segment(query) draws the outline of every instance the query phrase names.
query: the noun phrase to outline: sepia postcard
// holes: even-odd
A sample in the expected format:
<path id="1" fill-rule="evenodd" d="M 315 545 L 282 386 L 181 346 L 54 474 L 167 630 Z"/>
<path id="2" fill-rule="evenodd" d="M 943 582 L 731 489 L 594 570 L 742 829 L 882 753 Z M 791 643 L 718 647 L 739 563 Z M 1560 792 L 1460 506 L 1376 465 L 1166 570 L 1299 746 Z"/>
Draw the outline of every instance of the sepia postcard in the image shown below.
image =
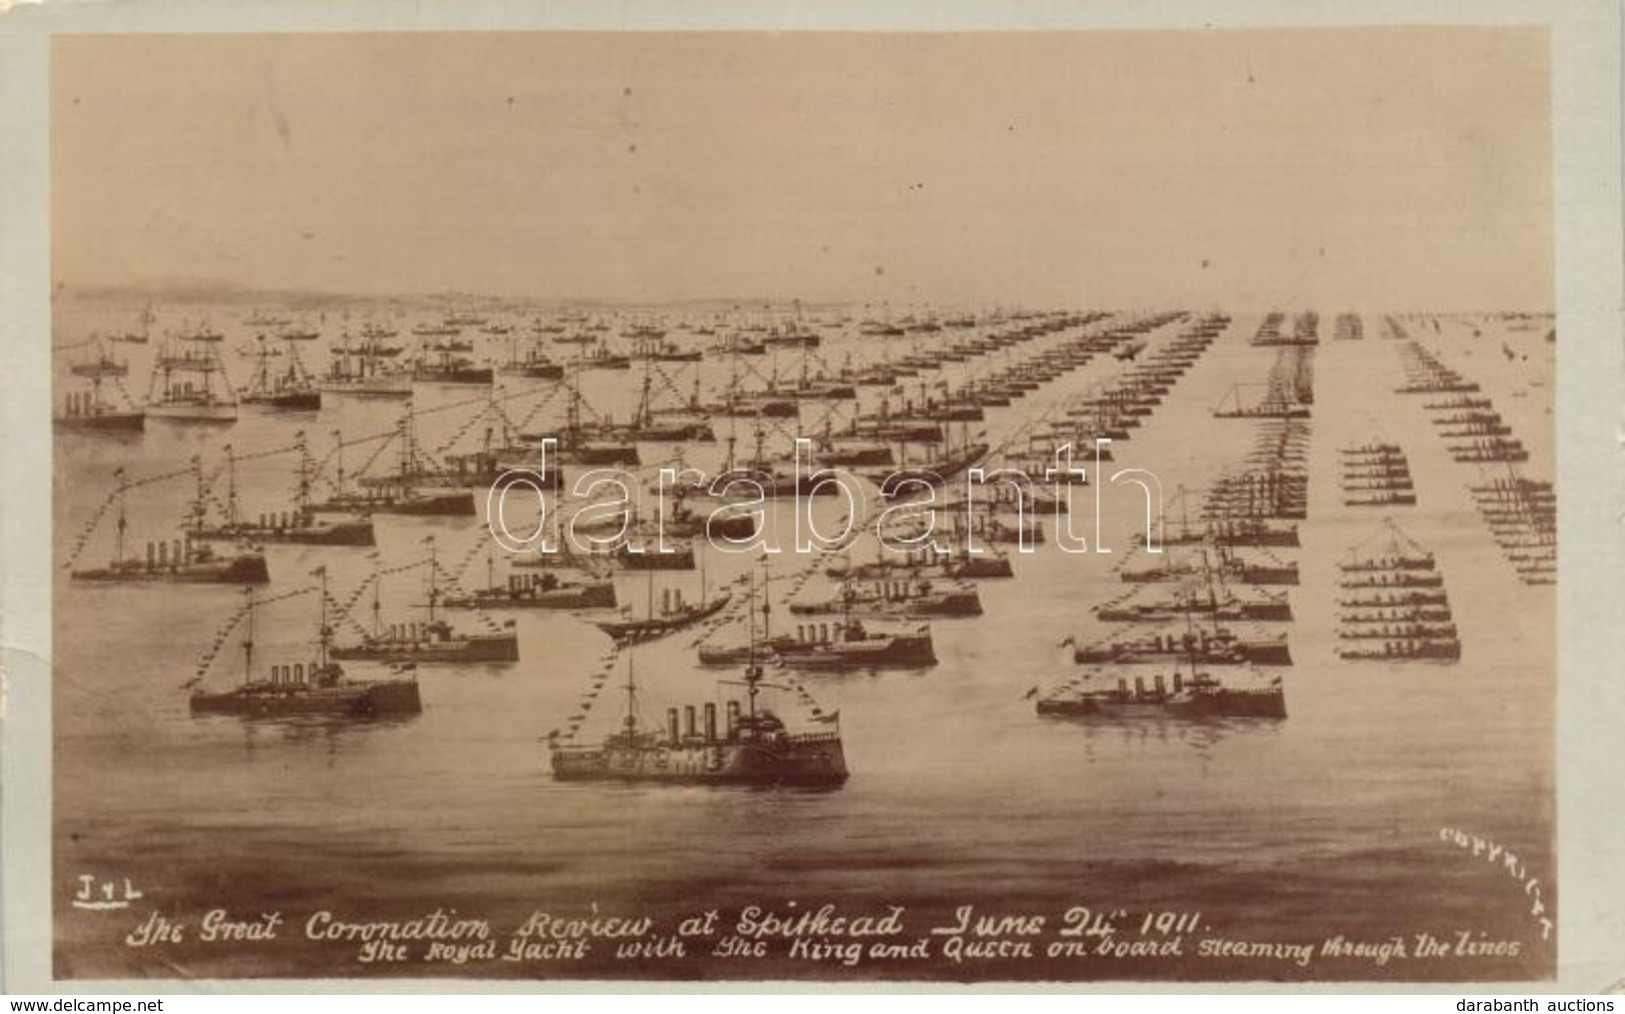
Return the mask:
<path id="1" fill-rule="evenodd" d="M 1615 850 L 1619 631 L 1618 10 L 1463 5 L 1323 22 L 1193 8 L 1126 23 L 1127 10 L 859 17 L 521 15 L 474 5 L 453 21 L 342 3 L 335 9 L 17 8 L 5 16 L 8 223 L 1 288 L 7 356 L 4 647 L 6 979 L 46 989 L 488 983 L 1117 984 L 1513 984 L 1599 993 L 1625 976 Z"/>

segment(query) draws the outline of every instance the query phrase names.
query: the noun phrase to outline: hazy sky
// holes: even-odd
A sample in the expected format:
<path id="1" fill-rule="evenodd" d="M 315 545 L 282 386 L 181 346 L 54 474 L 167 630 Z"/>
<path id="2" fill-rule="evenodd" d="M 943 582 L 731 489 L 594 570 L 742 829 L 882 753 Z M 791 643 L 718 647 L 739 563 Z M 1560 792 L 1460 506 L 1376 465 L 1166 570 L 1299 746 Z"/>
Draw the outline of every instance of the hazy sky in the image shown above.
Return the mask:
<path id="1" fill-rule="evenodd" d="M 58 280 L 75 286 L 189 278 L 364 293 L 471 291 L 532 296 L 649 299 L 749 296 L 1074 306 L 1548 307 L 1553 294 L 1548 41 L 1541 30 L 1369 30 L 930 35 L 468 34 L 66 37 L 53 51 L 53 254 Z"/>

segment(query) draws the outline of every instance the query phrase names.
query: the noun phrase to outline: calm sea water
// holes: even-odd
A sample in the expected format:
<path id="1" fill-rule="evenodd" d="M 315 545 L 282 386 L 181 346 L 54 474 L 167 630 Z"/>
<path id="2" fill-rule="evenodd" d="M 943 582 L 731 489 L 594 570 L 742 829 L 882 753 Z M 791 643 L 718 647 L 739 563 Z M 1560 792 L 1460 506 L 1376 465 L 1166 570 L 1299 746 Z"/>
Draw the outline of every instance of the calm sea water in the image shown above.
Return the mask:
<path id="1" fill-rule="evenodd" d="M 1473 507 L 1465 486 L 1489 472 L 1451 461 L 1416 398 L 1391 393 L 1401 378 L 1398 349 L 1368 316 L 1363 341 L 1333 342 L 1328 313 L 1316 359 L 1310 510 L 1298 558 L 1285 722 L 1081 724 L 1037 717 L 1029 691 L 1058 684 L 1072 666 L 1062 638 L 1104 635 L 1088 608 L 1121 590 L 1115 575 L 1140 511 L 1131 487 L 1105 499 L 1106 554 L 1068 555 L 1049 545 L 1016 560 L 1016 579 L 981 583 L 984 617 L 933 623 L 939 666 L 922 672 L 804 676 L 800 682 L 825 710 L 839 709 L 851 781 L 835 792 L 567 785 L 551 780 L 543 736 L 566 725 L 604 664 L 609 641 L 572 616 L 518 614 L 522 663 L 421 671 L 422 716 L 368 724 L 191 718 L 183 686 L 242 594 L 223 587 L 87 587 L 67 581 L 65 565 L 82 530 L 114 488 L 114 468 L 138 477 L 185 470 L 190 456 L 284 448 L 301 427 L 320 458 L 339 429 L 350 439 L 391 429 L 400 405 L 330 397 L 319 416 L 281 417 L 249 411 L 228 430 L 152 423 L 133 441 L 61 436 L 56 445 L 56 971 L 68 977 L 459 975 L 534 977 L 1088 979 L 1133 978 L 1498 978 L 1550 972 L 1556 941 L 1543 941 L 1522 880 L 1440 836 L 1455 828 L 1515 852 L 1554 908 L 1552 593 L 1520 584 Z M 1201 913 L 1179 957 L 832 961 L 709 957 L 743 906 L 797 912 L 829 903 L 850 916 L 904 906 L 909 941 L 954 922 L 957 906 L 1059 919 L 1068 910 Z M 1438 555 L 1463 641 L 1457 666 L 1350 664 L 1334 657 L 1336 561 L 1380 529 L 1383 513 L 1341 507 L 1336 492 L 1337 447 L 1378 438 L 1400 441 L 1410 457 L 1421 506 L 1390 512 L 1402 529 Z M 668 934 L 684 916 L 719 909 L 719 933 L 689 941 L 687 957 L 617 962 L 605 947 L 578 961 L 362 964 L 348 947 L 307 941 L 303 922 L 320 909 L 363 923 L 437 911 L 485 919 L 503 936 L 533 913 L 651 915 Z M 1234 382 L 1262 382 L 1277 352 L 1247 345 L 1259 318 L 1240 316 L 1117 456 L 1116 466 L 1150 468 L 1168 488 L 1203 485 L 1250 448 L 1256 424 L 1209 417 Z M 1534 455 L 1529 474 L 1551 477 L 1550 353 L 1539 332 L 1452 322 L 1413 331 L 1446 361 L 1482 384 Z M 432 533 L 444 563 L 483 583 L 485 530 L 470 521 L 378 518 L 383 566 L 417 560 Z M 649 721 L 669 705 L 710 700 L 717 673 L 695 666 L 692 631 L 636 650 Z M 242 918 L 284 912 L 277 940 L 253 946 L 184 942 L 133 948 L 123 939 L 153 911 L 192 924 L 215 907 Z M 1327 937 L 1376 942 L 1417 934 L 1519 942 L 1518 956 L 1376 960 L 1321 956 Z M 270 546 L 271 596 L 301 586 L 324 563 L 340 599 L 373 571 L 367 551 Z M 1107 356 L 988 418 L 993 440 L 1116 375 L 1125 365 Z M 129 493 L 130 541 L 173 535 L 192 491 L 187 474 Z M 315 605 L 307 595 L 259 611 L 259 657 L 307 658 Z M 474 418 L 478 388 L 419 388 L 421 440 L 434 449 Z M 285 453 L 242 463 L 238 491 L 247 514 L 284 507 L 294 460 Z M 81 874 L 130 880 L 146 897 L 124 912 L 83 912 L 67 905 Z M 1313 961 L 1196 956 L 1201 938 L 1314 945 Z M 641 373 L 589 373 L 587 401 L 624 418 Z M 384 579 L 385 622 L 419 618 L 422 573 L 411 569 Z M 58 321 L 59 344 L 123 318 L 72 307 Z M 825 344 L 829 363 L 877 356 L 873 340 L 850 335 Z M 212 687 L 240 679 L 241 659 L 229 638 L 207 676 Z M 620 717 L 609 689 L 579 732 L 592 742 Z M 112 554 L 111 519 L 94 528 L 78 565 L 98 565 Z M 712 554 L 705 577 L 712 589 L 739 577 L 748 562 Z M 645 578 L 617 576 L 622 600 L 643 609 Z M 241 326 L 229 325 L 224 357 L 241 380 Z M 807 563 L 786 557 L 773 567 L 777 596 Z M 562 418 L 559 395 L 534 413 L 529 430 Z M 509 408 L 519 418 L 546 396 L 540 383 Z M 694 445 L 684 460 L 715 468 L 718 448 Z M 145 390 L 144 352 L 135 349 L 129 384 Z M 1078 492 L 1081 530 L 1093 521 L 1092 494 Z M 1058 341 L 1049 337 L 992 360 L 1007 361 Z M 781 375 L 800 372 L 800 353 L 780 354 Z M 674 386 L 687 395 L 693 376 L 672 365 Z M 371 447 L 346 450 L 346 468 L 358 468 Z M 801 429 L 821 430 L 819 409 L 806 408 Z M 721 383 L 727 368 L 707 363 L 706 387 Z M 1179 331 L 1174 324 L 1154 333 L 1153 350 Z M 645 445 L 646 463 L 671 449 Z M 799 594 L 829 589 L 814 577 Z"/>

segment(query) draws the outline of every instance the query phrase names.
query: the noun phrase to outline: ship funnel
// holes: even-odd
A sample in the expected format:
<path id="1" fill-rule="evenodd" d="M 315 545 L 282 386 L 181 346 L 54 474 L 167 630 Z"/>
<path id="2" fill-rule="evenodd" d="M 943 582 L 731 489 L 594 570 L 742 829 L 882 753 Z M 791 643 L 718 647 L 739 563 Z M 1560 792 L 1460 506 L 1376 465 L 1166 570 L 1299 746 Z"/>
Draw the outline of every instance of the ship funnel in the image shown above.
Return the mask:
<path id="1" fill-rule="evenodd" d="M 737 735 L 740 717 L 740 706 L 738 701 L 734 700 L 727 701 L 726 720 L 727 724 L 726 729 L 728 738 L 732 739 Z"/>
<path id="2" fill-rule="evenodd" d="M 669 614 L 672 610 L 672 606 L 671 602 L 672 596 L 672 589 L 663 587 L 661 599 L 661 610 L 663 614 Z"/>
<path id="3" fill-rule="evenodd" d="M 706 702 L 704 706 L 704 728 L 706 741 L 713 744 L 717 738 L 717 714 L 715 702 Z"/>
<path id="4" fill-rule="evenodd" d="M 680 744 L 679 725 L 678 710 L 674 707 L 667 710 L 667 728 L 669 741 L 671 746 L 675 747 Z"/>
<path id="5" fill-rule="evenodd" d="M 697 735 L 696 710 L 693 705 L 684 705 L 684 735 L 686 739 L 692 739 Z"/>
<path id="6" fill-rule="evenodd" d="M 1181 693 L 1183 689 L 1183 683 L 1182 674 L 1177 671 L 1173 675 L 1173 686 L 1175 695 Z"/>
<path id="7" fill-rule="evenodd" d="M 1135 676 L 1135 695 L 1136 699 L 1145 697 L 1145 685 L 1143 677 Z"/>
<path id="8" fill-rule="evenodd" d="M 1126 678 L 1119 677 L 1118 682 L 1118 691 L 1120 695 L 1125 696 L 1127 695 L 1127 682 Z"/>
<path id="9" fill-rule="evenodd" d="M 1157 694 L 1161 696 L 1166 694 L 1166 689 L 1164 677 L 1160 674 L 1154 675 L 1154 684 Z"/>

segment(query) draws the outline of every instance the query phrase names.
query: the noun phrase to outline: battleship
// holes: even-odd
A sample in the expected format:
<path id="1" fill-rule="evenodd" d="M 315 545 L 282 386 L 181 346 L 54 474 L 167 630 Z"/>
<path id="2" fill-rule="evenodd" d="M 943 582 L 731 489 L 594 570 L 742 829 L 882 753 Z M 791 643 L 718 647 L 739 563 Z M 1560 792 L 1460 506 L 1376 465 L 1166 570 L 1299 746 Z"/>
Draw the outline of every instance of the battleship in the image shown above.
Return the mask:
<path id="1" fill-rule="evenodd" d="M 1443 576 L 1436 567 L 1434 557 L 1390 521 L 1384 524 L 1389 538 L 1385 547 L 1377 552 L 1364 552 L 1364 544 L 1354 547 L 1340 566 L 1339 586 L 1352 592 L 1341 600 L 1338 656 L 1346 660 L 1419 661 L 1455 662 L 1461 658 L 1460 642 L 1443 583 Z"/>
<path id="2" fill-rule="evenodd" d="M 556 573 L 549 571 L 539 574 L 510 574 L 506 585 L 493 583 L 464 596 L 448 595 L 441 601 L 445 608 L 585 610 L 617 607 L 614 583 L 608 580 L 594 579 L 577 581 L 560 578 Z"/>
<path id="3" fill-rule="evenodd" d="M 307 716 L 325 716 L 354 719 L 419 715 L 422 708 L 413 664 L 398 666 L 382 679 L 351 678 L 330 655 L 332 631 L 328 621 L 328 598 L 324 566 L 316 571 L 322 580 L 318 592 L 320 604 L 315 659 L 270 664 L 262 675 L 256 675 L 254 655 L 254 590 L 248 589 L 244 643 L 244 679 L 240 685 L 220 692 L 194 687 L 188 699 L 192 715 L 223 714 L 254 718 Z"/>
<path id="4" fill-rule="evenodd" d="M 1257 588 L 1250 597 L 1244 598 L 1229 589 L 1217 589 L 1210 586 L 1206 593 L 1198 595 L 1181 595 L 1171 598 L 1146 601 L 1113 600 L 1094 607 L 1094 615 L 1100 620 L 1110 622 L 1149 622 L 1179 619 L 1191 614 L 1210 616 L 1216 621 L 1291 621 L 1293 612 L 1286 594 L 1273 595 Z"/>
<path id="5" fill-rule="evenodd" d="M 390 357 L 381 342 L 386 333 L 382 330 L 363 328 L 363 341 L 359 348 L 352 347 L 348 334 L 344 336 L 343 345 L 333 351 L 333 359 L 328 372 L 318 384 L 320 391 L 367 398 L 410 398 L 413 392 L 411 372 L 395 368 L 386 361 Z"/>
<path id="6" fill-rule="evenodd" d="M 1342 501 L 1345 506 L 1413 506 L 1417 501 L 1407 457 L 1397 444 L 1377 443 L 1341 448 L 1341 481 Z"/>
<path id="7" fill-rule="evenodd" d="M 1300 545 L 1296 524 L 1282 524 L 1263 518 L 1240 517 L 1197 524 L 1186 523 L 1171 533 L 1161 526 L 1155 542 L 1162 547 L 1195 546 L 1210 542 L 1218 546 L 1241 547 L 1296 547 Z M 1133 537 L 1133 545 L 1138 549 L 1147 545 L 1145 532 L 1136 532 Z"/>
<path id="8" fill-rule="evenodd" d="M 453 385 L 490 385 L 494 378 L 493 367 L 476 364 L 471 360 L 459 355 L 447 344 L 429 346 L 412 368 L 410 376 L 414 383 Z"/>
<path id="9" fill-rule="evenodd" d="M 364 516 L 379 513 L 400 515 L 454 517 L 475 515 L 477 511 L 473 493 L 467 489 L 436 488 L 435 484 L 441 482 L 441 475 L 422 469 L 415 443 L 412 414 L 408 411 L 394 433 L 400 444 L 399 470 L 390 475 L 358 478 L 355 492 L 344 489 L 345 475 L 342 460 L 343 438 L 335 432 L 338 460 L 333 492 L 327 500 L 309 505 L 308 510 L 313 513 L 340 513 Z M 420 481 L 431 485 L 420 486 Z"/>
<path id="10" fill-rule="evenodd" d="M 238 400 L 225 373 L 225 366 L 210 346 L 204 345 L 178 352 L 168 347 L 155 356 L 153 377 L 145 411 L 148 417 L 178 422 L 226 424 L 236 423 L 238 416 Z M 193 341 L 208 341 L 194 336 Z"/>
<path id="11" fill-rule="evenodd" d="M 1283 561 L 1272 558 L 1266 561 L 1236 553 L 1230 546 L 1216 546 L 1217 561 L 1211 559 L 1206 548 L 1196 547 L 1186 554 L 1173 550 L 1164 563 L 1147 567 L 1125 567 L 1118 571 L 1119 580 L 1128 583 L 1157 583 L 1181 580 L 1210 573 L 1224 581 L 1243 584 L 1275 586 L 1290 586 L 1299 584 L 1299 573 L 1296 561 Z"/>
<path id="12" fill-rule="evenodd" d="M 915 669 L 933 666 L 937 662 L 929 624 L 879 625 L 858 619 L 847 609 L 838 621 L 797 623 L 793 634 L 772 635 L 768 628 L 771 608 L 765 601 L 759 610 L 762 615 L 762 636 L 758 640 L 755 628 L 756 598 L 755 575 L 751 572 L 751 609 L 746 612 L 751 634 L 746 644 L 723 645 L 707 640 L 699 645 L 699 661 L 706 666 L 748 664 L 765 657 L 789 668 L 819 671 L 874 671 L 884 669 Z M 765 598 L 767 582 L 764 568 L 763 592 Z"/>
<path id="13" fill-rule="evenodd" d="M 1243 637 L 1214 622 L 1211 631 L 1196 626 L 1187 619 L 1186 630 L 1178 634 L 1151 633 L 1140 637 L 1100 641 L 1085 645 L 1070 638 L 1062 644 L 1073 643 L 1073 661 L 1078 664 L 1124 663 L 1172 661 L 1188 656 L 1201 664 L 1247 663 L 1266 666 L 1283 666 L 1293 664 L 1286 635 Z"/>
<path id="14" fill-rule="evenodd" d="M 187 538 L 172 543 L 147 541 L 145 558 L 125 558 L 121 551 L 107 567 L 70 571 L 70 578 L 77 581 L 131 583 L 179 583 L 241 585 L 265 584 L 271 580 L 264 554 L 257 550 L 243 550 L 221 554 L 208 545 L 195 545 Z M 119 526 L 122 531 L 125 522 L 121 516 Z"/>
<path id="15" fill-rule="evenodd" d="M 691 545 L 661 549 L 642 547 L 635 550 L 630 544 L 619 546 L 611 556 L 621 569 L 633 571 L 651 571 L 655 570 L 686 571 L 696 569 L 696 551 Z M 675 536 L 676 532 L 666 532 Z"/>
<path id="16" fill-rule="evenodd" d="M 561 781 L 598 781 L 826 788 L 839 788 L 849 777 L 836 713 L 824 717 L 835 727 L 828 731 L 793 732 L 776 713 L 757 700 L 763 688 L 780 689 L 764 682 L 762 666 L 747 664 L 742 679 L 730 684 L 745 688 L 745 705 L 734 699 L 727 700 L 724 723 L 719 729 L 716 702 L 703 704 L 703 726 L 698 723 L 694 705 L 684 706 L 680 725 L 678 708 L 668 708 L 665 730 L 642 730 L 637 721 L 638 691 L 630 654 L 625 687 L 626 709 L 621 728 L 595 746 L 574 746 L 552 738 L 549 760 L 554 777 Z"/>
<path id="17" fill-rule="evenodd" d="M 63 411 L 53 419 L 54 427 L 61 430 L 123 432 L 138 432 L 144 429 L 145 412 L 134 405 L 120 382 L 129 370 L 126 363 L 115 361 L 104 352 L 95 360 L 71 366 L 72 375 L 89 380 L 88 389 L 66 392 Z M 123 407 L 103 394 L 103 384 L 112 381 L 125 403 Z"/>
<path id="18" fill-rule="evenodd" d="M 902 629 L 892 630 L 877 628 L 849 615 L 836 624 L 798 624 L 795 637 L 786 636 L 773 644 L 773 655 L 781 665 L 796 669 L 834 671 L 925 668 L 937 664 L 929 625 L 922 624 Z"/>
<path id="19" fill-rule="evenodd" d="M 533 343 L 521 353 L 516 340 L 510 343 L 510 352 L 508 360 L 497 369 L 503 375 L 534 379 L 561 380 L 566 372 L 562 364 L 552 360 L 538 343 Z"/>
<path id="20" fill-rule="evenodd" d="M 190 537 L 172 540 L 150 540 L 145 543 L 145 557 L 125 555 L 128 524 L 126 498 L 129 485 L 122 469 L 116 469 L 118 486 L 110 502 L 118 504 L 113 528 L 114 548 L 113 558 L 104 568 L 69 569 L 70 580 L 90 582 L 147 584 L 170 583 L 258 585 L 270 582 L 269 569 L 262 550 L 256 547 L 240 546 L 229 552 L 218 552 L 208 544 L 196 545 Z M 86 532 L 94 531 L 94 523 Z"/>
<path id="21" fill-rule="evenodd" d="M 1015 576 L 1009 557 L 1000 553 L 971 553 L 956 549 L 940 553 L 929 547 L 921 550 L 912 550 L 897 556 L 882 556 L 876 560 L 864 563 L 853 563 L 849 560 L 825 569 L 826 576 L 839 580 L 853 579 L 885 581 L 910 578 L 941 579 L 956 581 L 1009 578 Z"/>
<path id="22" fill-rule="evenodd" d="M 426 563 L 426 620 L 383 625 L 379 575 L 371 577 L 373 625 L 371 631 L 363 630 L 359 642 L 331 648 L 332 658 L 342 661 L 360 660 L 392 663 L 492 663 L 515 662 L 519 659 L 518 642 L 513 621 L 509 621 L 499 630 L 483 633 L 461 633 L 438 615 L 441 599 L 433 540 L 429 539 L 430 550 Z"/>
<path id="23" fill-rule="evenodd" d="M 1285 719 L 1286 713 L 1283 680 L 1279 675 L 1268 675 L 1245 665 L 1227 666 L 1211 672 L 1187 661 L 1173 666 L 1166 675 L 1160 671 L 1147 680 L 1146 676 L 1112 667 L 1094 668 L 1065 682 L 1061 688 L 1037 700 L 1038 715 L 1086 719 L 1191 718 L 1198 719 L 1231 718 Z"/>
<path id="24" fill-rule="evenodd" d="M 309 499 L 314 470 L 301 433 L 296 435 L 295 450 L 297 457 L 292 511 L 260 512 L 255 520 L 239 513 L 235 458 L 231 445 L 225 445 L 227 487 L 224 502 L 224 518 L 220 524 L 208 524 L 207 505 L 210 499 L 202 474 L 201 458 L 192 459 L 196 490 L 187 534 L 196 542 L 223 541 L 257 544 L 280 544 L 367 547 L 375 546 L 374 526 L 370 518 L 354 517 L 331 521 L 321 519 L 311 507 Z"/>
<path id="25" fill-rule="evenodd" d="M 904 618 L 927 617 L 951 618 L 981 616 L 983 611 L 979 595 L 974 585 L 959 583 L 940 584 L 928 579 L 905 578 L 864 582 L 845 579 L 833 597 L 824 600 L 791 602 L 789 611 L 796 615 L 858 614 L 864 616 L 900 617 Z"/>
<path id="26" fill-rule="evenodd" d="M 1341 646 L 1338 651 L 1339 657 L 1346 660 L 1385 661 L 1432 661 L 1454 663 L 1461 659 L 1461 647 L 1458 639 L 1439 639 L 1412 640 L 1390 640 L 1367 646 Z"/>
<path id="27" fill-rule="evenodd" d="M 270 367 L 271 356 L 265 339 L 262 335 L 259 339 L 258 365 L 252 381 L 240 396 L 241 403 L 285 411 L 318 411 L 321 407 L 321 390 L 304 369 L 292 344 L 288 346 L 285 369 L 273 373 Z"/>
<path id="28" fill-rule="evenodd" d="M 651 378 L 646 365 L 640 397 L 630 422 L 624 425 L 605 424 L 602 430 L 603 436 L 634 442 L 710 442 L 716 440 L 709 418 L 686 409 L 680 415 L 667 411 L 658 411 L 653 407 L 651 395 Z"/>
<path id="29" fill-rule="evenodd" d="M 67 392 L 63 412 L 53 418 L 53 427 L 63 430 L 120 432 L 138 432 L 144 429 L 145 412 L 139 409 L 123 409 L 103 399 L 98 389 L 93 388 L 87 392 Z"/>

